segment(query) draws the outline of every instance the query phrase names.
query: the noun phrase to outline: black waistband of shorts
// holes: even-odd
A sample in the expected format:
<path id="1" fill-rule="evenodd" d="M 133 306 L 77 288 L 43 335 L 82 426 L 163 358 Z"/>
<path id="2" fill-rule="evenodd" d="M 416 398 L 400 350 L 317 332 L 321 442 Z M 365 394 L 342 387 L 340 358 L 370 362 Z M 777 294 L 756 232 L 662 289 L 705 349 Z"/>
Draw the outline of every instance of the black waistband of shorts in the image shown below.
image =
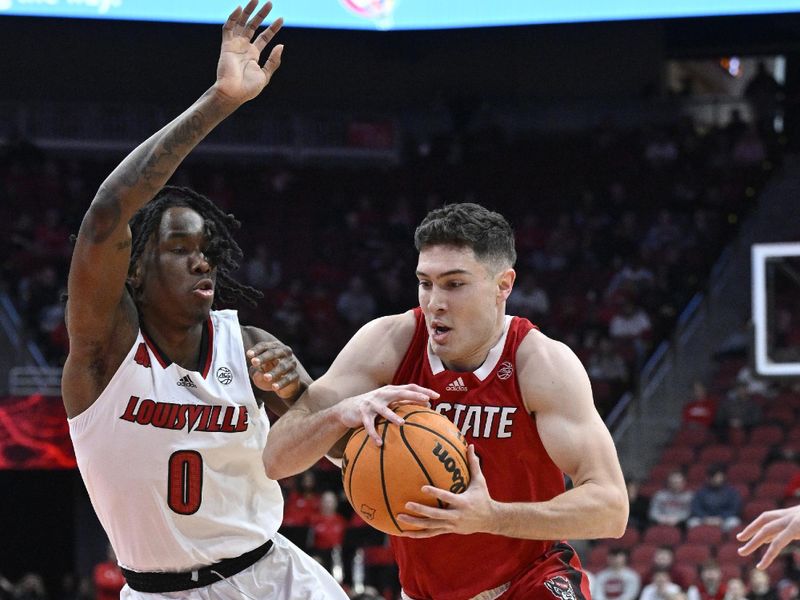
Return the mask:
<path id="1" fill-rule="evenodd" d="M 136 591 L 148 593 L 162 593 L 182 591 L 206 586 L 236 574 L 253 564 L 265 555 L 273 545 L 272 540 L 268 540 L 265 544 L 253 550 L 234 558 L 228 558 L 214 564 L 191 571 L 183 572 L 137 572 L 122 568 L 122 573 L 129 587 Z"/>

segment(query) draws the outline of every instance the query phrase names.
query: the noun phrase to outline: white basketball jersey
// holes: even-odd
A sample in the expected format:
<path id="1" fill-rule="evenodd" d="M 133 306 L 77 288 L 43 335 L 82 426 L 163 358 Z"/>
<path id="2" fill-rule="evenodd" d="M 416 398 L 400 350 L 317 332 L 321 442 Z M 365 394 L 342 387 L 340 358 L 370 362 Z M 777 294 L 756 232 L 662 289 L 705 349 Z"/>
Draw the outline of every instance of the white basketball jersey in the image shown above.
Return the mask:
<path id="1" fill-rule="evenodd" d="M 266 477 L 262 460 L 269 424 L 265 411 L 256 402 L 251 385 L 236 311 L 211 311 L 204 339 L 203 371 L 190 371 L 169 362 L 141 330 L 131 350 L 94 405 L 68 422 L 78 465 L 93 505 L 121 565 L 134 571 L 186 571 L 251 551 L 273 536 L 282 521 L 283 501 L 279 485 Z"/>

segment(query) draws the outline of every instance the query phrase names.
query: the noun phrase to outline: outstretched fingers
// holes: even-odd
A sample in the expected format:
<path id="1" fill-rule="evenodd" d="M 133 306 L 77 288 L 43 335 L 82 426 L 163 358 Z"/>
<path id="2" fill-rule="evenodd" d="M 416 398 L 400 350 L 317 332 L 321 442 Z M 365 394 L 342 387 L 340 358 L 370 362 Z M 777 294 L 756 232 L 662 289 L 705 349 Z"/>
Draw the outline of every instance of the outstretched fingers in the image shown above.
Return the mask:
<path id="1" fill-rule="evenodd" d="M 282 54 L 284 46 L 281 44 L 273 48 L 269 56 L 262 69 L 267 79 L 268 84 L 271 78 L 271 77 L 280 66 Z"/>
<path id="2" fill-rule="evenodd" d="M 250 19 L 245 28 L 243 34 L 250 40 L 258 28 L 271 11 L 273 6 L 271 2 L 267 2 L 256 14 L 252 19 Z"/>
<path id="3" fill-rule="evenodd" d="M 272 24 L 259 34 L 253 42 L 260 54 L 261 53 L 283 26 L 284 22 L 283 18 L 279 16 Z"/>
<path id="4" fill-rule="evenodd" d="M 231 13 L 226 21 L 223 26 L 223 41 L 226 41 L 232 39 L 234 35 L 234 30 L 241 14 L 242 10 L 241 6 L 237 6 L 237 8 Z"/>

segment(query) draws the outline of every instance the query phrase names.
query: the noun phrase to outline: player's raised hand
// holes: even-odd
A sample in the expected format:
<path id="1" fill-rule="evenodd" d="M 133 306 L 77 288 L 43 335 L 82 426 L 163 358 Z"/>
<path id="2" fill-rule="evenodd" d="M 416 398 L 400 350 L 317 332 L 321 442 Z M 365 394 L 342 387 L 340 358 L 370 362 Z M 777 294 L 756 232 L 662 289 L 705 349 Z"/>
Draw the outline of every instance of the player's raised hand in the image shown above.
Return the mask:
<path id="1" fill-rule="evenodd" d="M 422 491 L 441 501 L 447 508 L 433 507 L 409 501 L 405 507 L 409 513 L 399 514 L 397 518 L 400 522 L 421 528 L 418 530 L 406 531 L 397 535 L 415 538 L 427 538 L 447 533 L 469 534 L 489 531 L 495 516 L 493 508 L 494 502 L 489 493 L 486 481 L 481 471 L 479 459 L 475 453 L 474 446 L 470 445 L 467 452 L 470 471 L 470 484 L 466 491 L 456 494 L 446 490 L 430 486 L 423 486 Z"/>
<path id="2" fill-rule="evenodd" d="M 221 50 L 217 70 L 216 90 L 227 99 L 237 104 L 241 104 L 257 96 L 266 86 L 280 65 L 283 45 L 274 46 L 262 66 L 260 62 L 262 52 L 281 28 L 283 21 L 280 17 L 256 37 L 256 31 L 272 9 L 272 3 L 268 2 L 253 15 L 259 0 L 250 0 L 244 9 L 237 7 L 229 17 L 223 27 Z"/>
<path id="3" fill-rule="evenodd" d="M 430 399 L 438 398 L 439 394 L 432 390 L 413 384 L 404 385 L 388 385 L 361 395 L 348 398 L 337 405 L 337 412 L 340 422 L 348 428 L 355 428 L 363 426 L 374 442 L 380 446 L 382 442 L 381 437 L 377 432 L 375 425 L 375 420 L 379 415 L 398 425 L 403 424 L 403 419 L 393 411 L 391 407 L 410 404 L 424 406 L 429 406 Z"/>
<path id="4" fill-rule="evenodd" d="M 800 505 L 787 508 L 767 511 L 759 516 L 736 536 L 739 541 L 746 542 L 739 550 L 739 555 L 748 556 L 763 545 L 767 545 L 767 549 L 757 565 L 758 569 L 766 569 L 789 543 L 800 538 Z"/>
<path id="5" fill-rule="evenodd" d="M 276 340 L 260 342 L 246 352 L 247 359 L 250 364 L 250 371 L 252 380 L 255 386 L 262 390 L 272 392 L 285 399 L 292 399 L 297 395 L 301 381 L 297 362 L 290 347 Z"/>

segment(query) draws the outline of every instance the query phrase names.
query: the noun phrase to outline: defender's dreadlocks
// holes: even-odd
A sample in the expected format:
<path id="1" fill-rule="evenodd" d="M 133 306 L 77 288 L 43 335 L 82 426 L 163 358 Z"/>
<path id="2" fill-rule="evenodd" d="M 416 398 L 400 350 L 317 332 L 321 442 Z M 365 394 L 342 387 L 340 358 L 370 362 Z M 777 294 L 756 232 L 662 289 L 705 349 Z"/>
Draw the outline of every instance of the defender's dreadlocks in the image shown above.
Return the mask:
<path id="1" fill-rule="evenodd" d="M 134 273 L 136 265 L 144 250 L 149 239 L 157 228 L 166 209 L 177 206 L 189 207 L 199 213 L 204 220 L 204 233 L 208 244 L 204 253 L 208 261 L 216 267 L 217 271 L 215 302 L 234 303 L 241 298 L 253 306 L 263 295 L 260 291 L 235 280 L 231 273 L 239 268 L 239 261 L 243 255 L 241 249 L 231 235 L 231 231 L 240 227 L 241 223 L 231 214 L 227 214 L 207 198 L 186 187 L 164 186 L 153 199 L 137 211 L 130 222 L 132 234 L 132 246 L 129 267 L 129 276 Z"/>

